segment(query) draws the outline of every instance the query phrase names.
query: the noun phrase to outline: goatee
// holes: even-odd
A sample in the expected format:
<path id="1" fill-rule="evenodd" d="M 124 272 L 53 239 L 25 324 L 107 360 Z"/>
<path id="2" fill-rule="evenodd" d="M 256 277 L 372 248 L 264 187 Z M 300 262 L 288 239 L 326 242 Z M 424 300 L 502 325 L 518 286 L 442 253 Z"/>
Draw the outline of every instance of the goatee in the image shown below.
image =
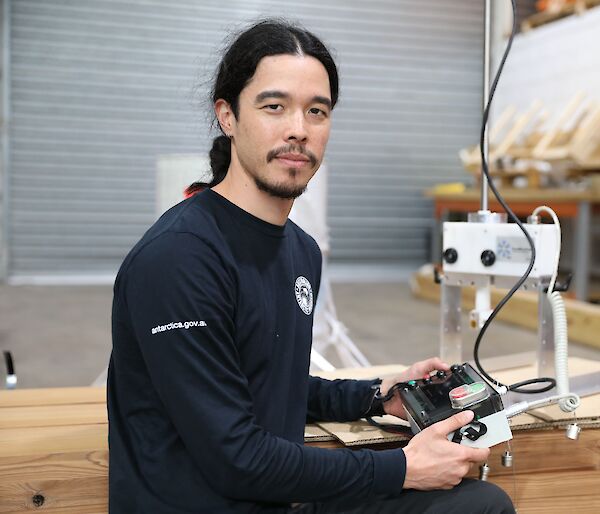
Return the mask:
<path id="1" fill-rule="evenodd" d="M 306 190 L 306 185 L 301 186 L 297 185 L 288 185 L 283 183 L 275 184 L 269 183 L 256 176 L 253 178 L 258 189 L 276 198 L 285 199 L 294 199 L 303 194 Z M 290 174 L 292 177 L 296 174 L 296 170 L 290 170 Z"/>

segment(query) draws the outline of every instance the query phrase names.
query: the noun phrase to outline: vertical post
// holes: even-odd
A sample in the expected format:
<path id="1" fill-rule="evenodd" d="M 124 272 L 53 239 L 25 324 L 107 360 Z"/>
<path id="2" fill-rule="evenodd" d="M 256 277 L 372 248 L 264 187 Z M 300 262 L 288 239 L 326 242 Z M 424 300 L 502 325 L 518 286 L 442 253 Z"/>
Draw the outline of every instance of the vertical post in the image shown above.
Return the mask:
<path id="1" fill-rule="evenodd" d="M 440 345 L 440 358 L 444 361 L 451 364 L 460 363 L 464 362 L 463 357 L 461 326 L 461 305 L 462 291 L 461 286 L 452 285 L 448 285 L 444 276 L 441 283 L 441 322 Z"/>
<path id="2" fill-rule="evenodd" d="M 484 70 L 483 85 L 483 111 L 485 111 L 489 100 L 490 86 L 490 62 L 491 48 L 490 44 L 491 34 L 491 0 L 485 0 L 484 21 L 484 61 L 483 65 Z M 481 178 L 481 211 L 488 211 L 488 183 L 487 178 L 482 171 Z M 485 132 L 483 143 L 483 155 L 486 161 L 489 162 L 489 126 L 487 126 Z"/>
<path id="3" fill-rule="evenodd" d="M 555 377 L 555 357 L 554 334 L 554 325 L 552 309 L 550 303 L 544 290 L 544 286 L 540 284 L 538 292 L 538 335 L 539 339 L 538 346 L 538 377 Z"/>
<path id="4" fill-rule="evenodd" d="M 577 216 L 575 220 L 574 263 L 575 274 L 574 275 L 574 285 L 575 295 L 578 300 L 587 301 L 588 299 L 590 272 L 590 245 L 591 231 L 592 213 L 590 201 L 579 201 Z"/>

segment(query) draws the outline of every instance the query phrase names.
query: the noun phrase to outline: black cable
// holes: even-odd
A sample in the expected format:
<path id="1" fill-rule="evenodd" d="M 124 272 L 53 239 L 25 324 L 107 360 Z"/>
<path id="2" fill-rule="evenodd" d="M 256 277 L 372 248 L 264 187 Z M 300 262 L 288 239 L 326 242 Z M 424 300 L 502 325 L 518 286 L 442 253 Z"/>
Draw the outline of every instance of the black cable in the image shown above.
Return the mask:
<path id="1" fill-rule="evenodd" d="M 15 373 L 14 368 L 14 364 L 13 360 L 12 355 L 9 351 L 3 351 L 3 354 L 6 368 L 7 372 L 7 375 L 14 375 Z"/>
<path id="2" fill-rule="evenodd" d="M 406 382 L 398 382 L 391 386 L 385 395 L 377 394 L 374 399 L 383 403 L 384 403 L 390 400 L 394 397 L 396 391 L 402 388 L 408 387 L 410 383 Z"/>
<path id="3" fill-rule="evenodd" d="M 408 426 L 404 425 L 387 423 L 380 423 L 376 421 L 370 417 L 365 418 L 369 424 L 382 430 L 387 432 L 405 436 L 409 437 L 409 438 L 413 436 L 412 430 Z"/>
<path id="4" fill-rule="evenodd" d="M 508 387 L 510 391 L 522 393 L 530 393 L 530 394 L 546 392 L 552 390 L 556 385 L 555 379 L 547 377 L 539 378 L 530 379 L 522 381 L 512 384 Z M 548 385 L 535 389 L 521 389 L 525 386 L 531 385 L 537 383 L 542 383 L 547 381 Z"/>
<path id="5" fill-rule="evenodd" d="M 526 381 L 527 384 L 540 383 L 547 383 L 552 385 L 537 389 L 520 389 L 526 383 L 518 383 L 507 386 L 490 376 L 483 368 L 479 359 L 479 348 L 484 334 L 491 323 L 502 308 L 527 279 L 534 265 L 536 254 L 534 242 L 522 223 L 502 197 L 491 179 L 484 151 L 484 143 L 491 104 L 500 76 L 511 48 L 516 31 L 516 0 L 511 0 L 513 15 L 513 21 L 512 30 L 505 50 L 491 87 L 487 104 L 484 111 L 480 139 L 480 149 L 483 173 L 487 179 L 488 184 L 494 195 L 511 219 L 517 224 L 529 243 L 531 251 L 531 256 L 528 268 L 517 282 L 496 306 L 480 330 L 476 339 L 474 347 L 474 361 L 479 372 L 488 380 L 497 386 L 506 387 L 512 391 L 531 394 L 545 392 L 555 387 L 557 381 L 548 377 L 533 379 Z"/>

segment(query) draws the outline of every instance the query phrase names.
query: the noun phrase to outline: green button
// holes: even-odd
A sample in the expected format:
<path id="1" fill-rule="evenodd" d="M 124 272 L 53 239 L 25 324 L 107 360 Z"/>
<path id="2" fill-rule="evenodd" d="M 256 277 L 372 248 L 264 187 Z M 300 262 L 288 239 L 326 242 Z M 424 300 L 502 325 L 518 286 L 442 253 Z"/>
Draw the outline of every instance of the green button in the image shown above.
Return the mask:
<path id="1" fill-rule="evenodd" d="M 415 380 L 411 380 L 407 383 L 412 386 L 416 384 L 416 381 Z"/>

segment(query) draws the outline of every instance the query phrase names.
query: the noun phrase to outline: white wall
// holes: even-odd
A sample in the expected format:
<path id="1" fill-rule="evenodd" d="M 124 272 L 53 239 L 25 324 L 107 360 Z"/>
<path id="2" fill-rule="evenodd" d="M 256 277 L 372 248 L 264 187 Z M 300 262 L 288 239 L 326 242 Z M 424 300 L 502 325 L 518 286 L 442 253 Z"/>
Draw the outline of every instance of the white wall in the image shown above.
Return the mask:
<path id="1" fill-rule="evenodd" d="M 517 35 L 500 81 L 494 102 L 493 115 L 502 112 L 507 105 L 515 105 L 519 111 L 525 110 L 536 99 L 540 99 L 550 115 L 547 123 L 551 123 L 570 99 L 579 91 L 583 91 L 590 97 L 600 102 L 600 8 L 594 8 L 578 16 L 571 16 Z M 496 46 L 496 63 L 503 48 Z"/>

